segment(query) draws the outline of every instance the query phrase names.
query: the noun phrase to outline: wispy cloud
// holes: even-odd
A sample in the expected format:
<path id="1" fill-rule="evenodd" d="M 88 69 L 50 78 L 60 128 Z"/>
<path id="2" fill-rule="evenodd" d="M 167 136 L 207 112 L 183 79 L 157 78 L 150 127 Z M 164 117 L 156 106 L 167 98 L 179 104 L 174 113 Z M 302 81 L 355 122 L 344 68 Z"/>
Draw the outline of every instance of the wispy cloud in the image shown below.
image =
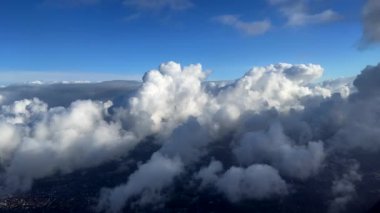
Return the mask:
<path id="1" fill-rule="evenodd" d="M 151 11 L 171 10 L 176 11 L 185 10 L 190 8 L 193 7 L 193 3 L 189 0 L 124 0 L 123 4 L 126 6 L 131 7 L 138 10 Z"/>
<path id="2" fill-rule="evenodd" d="M 301 26 L 313 24 L 329 23 L 340 19 L 341 17 L 338 13 L 332 10 L 329 9 L 322 12 L 314 14 L 300 13 L 294 13 L 289 15 L 287 25 L 290 26 Z"/>
<path id="3" fill-rule="evenodd" d="M 171 16 L 172 13 L 177 12 L 182 12 L 186 10 L 191 9 L 194 5 L 191 0 L 123 0 L 122 3 L 125 7 L 131 9 L 132 13 L 124 18 L 124 21 L 128 22 L 130 21 L 134 21 L 143 17 L 146 15 L 153 15 L 161 20 L 162 16 L 167 18 Z"/>
<path id="4" fill-rule="evenodd" d="M 91 6 L 99 4 L 102 0 L 45 0 L 43 3 L 43 5 L 55 7 L 74 7 L 87 6 Z"/>
<path id="5" fill-rule="evenodd" d="M 271 22 L 268 20 L 259 21 L 255 21 L 249 22 L 241 20 L 239 16 L 233 15 L 221 15 L 223 16 L 218 16 L 214 18 L 214 20 L 224 25 L 229 26 L 249 36 L 254 36 L 266 33 L 271 27 Z"/>
<path id="6" fill-rule="evenodd" d="M 309 6 L 307 1 L 301 0 L 268 0 L 268 2 L 279 10 L 283 16 L 287 18 L 286 26 L 306 26 L 316 24 L 320 24 L 333 22 L 338 20 L 343 17 L 335 11 L 331 9 L 327 9 L 320 12 L 312 13 L 311 14 Z"/>
<path id="7" fill-rule="evenodd" d="M 290 27 L 296 27 L 307 26 L 317 24 L 323 24 L 333 22 L 338 20 L 342 18 L 340 14 L 332 9 L 326 9 L 319 12 L 311 12 L 310 5 L 310 1 L 300 0 L 267 0 L 268 2 L 274 9 L 279 11 L 281 15 L 285 18 L 285 26 Z M 254 36 L 266 33 L 272 28 L 272 23 L 270 19 L 266 18 L 260 21 L 245 21 L 241 19 L 239 15 L 222 15 L 220 16 L 214 17 L 214 20 L 224 25 L 230 26 L 243 33 L 250 36 Z"/>

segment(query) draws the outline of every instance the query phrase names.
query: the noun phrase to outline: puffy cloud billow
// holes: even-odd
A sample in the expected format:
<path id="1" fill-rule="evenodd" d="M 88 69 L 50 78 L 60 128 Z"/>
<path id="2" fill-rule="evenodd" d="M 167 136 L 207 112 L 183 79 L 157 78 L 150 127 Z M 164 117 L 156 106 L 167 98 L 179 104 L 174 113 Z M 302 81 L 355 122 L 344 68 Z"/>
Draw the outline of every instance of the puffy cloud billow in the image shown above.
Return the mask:
<path id="1" fill-rule="evenodd" d="M 214 190 L 227 202 L 234 204 L 246 201 L 266 201 L 284 199 L 305 191 L 304 187 L 322 183 L 326 199 L 330 199 L 324 207 L 326 211 L 339 211 L 346 208 L 355 197 L 355 183 L 361 179 L 356 164 L 351 167 L 338 162 L 353 159 L 363 165 L 361 153 L 378 153 L 380 146 L 380 136 L 378 110 L 380 95 L 377 91 L 379 86 L 380 66 L 368 67 L 354 80 L 350 78 L 326 81 L 321 83 L 314 82 L 324 74 L 322 66 L 311 64 L 279 64 L 253 68 L 238 80 L 222 82 L 206 82 L 207 75 L 199 64 L 184 67 L 174 62 L 168 62 L 146 73 L 141 84 L 136 82 L 131 86 L 122 86 L 123 82 L 117 82 L 116 90 L 108 90 L 102 83 L 95 86 L 101 92 L 100 86 L 107 91 L 98 96 L 83 91 L 76 101 L 66 96 L 68 103 L 60 104 L 54 96 L 40 88 L 34 92 L 35 98 L 23 94 L 21 85 L 14 90 L 0 89 L 1 100 L 0 117 L 0 194 L 10 196 L 27 191 L 33 187 L 34 181 L 55 175 L 63 175 L 116 160 L 134 158 L 130 154 L 142 143 L 157 147 L 145 160 L 132 161 L 136 168 L 121 181 L 109 184 L 98 191 L 97 211 L 119 212 L 128 209 L 157 205 L 162 207 L 174 197 L 179 186 L 188 185 L 192 191 L 201 194 Z M 53 84 L 49 88 L 60 87 Z M 74 90 L 82 88 L 74 85 Z"/>
<path id="2" fill-rule="evenodd" d="M 29 99 L 14 102 L 14 104 L 1 106 L 0 129 L 2 136 L 0 140 L 1 154 L 0 159 L 3 172 L 1 178 L 2 188 L 1 193 L 3 194 L 28 190 L 31 186 L 33 180 L 51 175 L 55 173 L 68 173 L 78 169 L 99 165 L 101 163 L 119 156 L 136 144 L 137 140 L 133 133 L 128 132 L 122 129 L 120 123 L 116 121 L 107 121 L 105 120 L 108 115 L 108 109 L 112 106 L 112 102 L 99 102 L 87 100 L 73 102 L 68 108 L 56 107 L 48 109 L 47 105 L 38 99 Z"/>
<path id="3" fill-rule="evenodd" d="M 270 126 L 268 132 L 249 132 L 245 134 L 239 144 L 235 147 L 233 151 L 236 157 L 241 164 L 250 165 L 253 163 L 268 163 L 275 166 L 277 168 L 285 175 L 296 178 L 304 179 L 317 173 L 320 168 L 325 156 L 323 144 L 321 141 L 315 142 L 311 141 L 303 145 L 297 145 L 284 135 L 282 128 L 278 122 Z"/>
<path id="4" fill-rule="evenodd" d="M 254 164 L 246 168 L 237 167 L 233 166 L 223 173 L 218 175 L 223 169 L 221 162 L 217 161 L 212 161 L 208 167 L 202 168 L 196 176 L 197 178 L 201 179 L 203 185 L 212 184 L 220 191 L 226 195 L 231 202 L 236 202 L 243 199 L 264 199 L 276 195 L 282 195 L 287 194 L 287 186 L 285 181 L 281 177 L 276 169 L 268 165 L 262 164 Z"/>
<path id="5" fill-rule="evenodd" d="M 358 171 L 359 167 L 358 163 L 354 162 L 349 168 L 348 170 L 349 171 L 344 174 L 338 179 L 333 182 L 332 191 L 332 193 L 335 197 L 333 201 L 331 202 L 329 212 L 339 212 L 344 211 L 348 202 L 352 200 L 354 196 L 356 191 L 354 183 L 357 182 L 361 180 L 361 176 Z"/>

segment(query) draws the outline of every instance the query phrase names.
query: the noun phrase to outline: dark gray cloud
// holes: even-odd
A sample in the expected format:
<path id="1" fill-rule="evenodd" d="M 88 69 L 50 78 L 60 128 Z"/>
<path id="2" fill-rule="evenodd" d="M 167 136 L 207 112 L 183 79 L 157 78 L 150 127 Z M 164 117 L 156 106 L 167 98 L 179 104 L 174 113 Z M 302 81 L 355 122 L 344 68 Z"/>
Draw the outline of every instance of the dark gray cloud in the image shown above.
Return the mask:
<path id="1" fill-rule="evenodd" d="M 250 132 L 244 134 L 238 145 L 233 149 L 238 161 L 244 165 L 250 165 L 254 163 L 267 163 L 274 166 L 279 169 L 280 172 L 287 176 L 304 179 L 316 174 L 322 166 L 325 156 L 323 144 L 322 142 L 309 142 L 303 146 L 297 145 L 288 138 L 283 132 L 282 126 L 278 123 L 275 123 L 270 126 L 268 131 Z"/>
<path id="2" fill-rule="evenodd" d="M 332 193 L 335 197 L 333 201 L 332 201 L 330 205 L 329 212 L 332 213 L 345 212 L 347 203 L 351 201 L 354 197 L 356 190 L 355 183 L 361 180 L 362 178 L 358 171 L 359 169 L 359 163 L 355 162 L 351 164 L 353 165 L 349 165 L 348 171 L 342 175 L 343 176 L 338 179 L 337 179 L 333 182 L 332 189 Z"/>
<path id="3" fill-rule="evenodd" d="M 362 13 L 363 31 L 363 35 L 362 40 L 360 46 L 362 48 L 364 48 L 371 44 L 378 43 L 380 42 L 380 2 L 376 0 L 367 0 L 365 3 Z"/>
<path id="4" fill-rule="evenodd" d="M 118 186 L 117 188 L 111 190 L 107 189 L 103 190 L 101 199 L 98 205 L 98 209 L 100 210 L 104 209 L 110 212 L 117 212 L 121 211 L 126 202 L 133 196 L 140 195 L 139 203 L 143 205 L 162 201 L 161 192 L 164 188 L 170 186 L 173 181 L 173 177 L 179 174 L 183 168 L 182 162 L 177 158 L 172 159 L 166 157 L 159 152 L 153 154 L 149 161 L 139 167 L 137 171 L 130 176 L 127 184 Z"/>
<path id="5" fill-rule="evenodd" d="M 371 97 L 380 95 L 379 91 L 380 87 L 379 83 L 380 79 L 380 64 L 376 65 L 378 66 L 369 66 L 364 69 L 356 78 L 353 83 L 354 85 L 358 90 L 358 94 L 354 96 L 367 97 Z"/>
<path id="6" fill-rule="evenodd" d="M 380 149 L 380 142 L 378 139 L 380 135 L 379 129 L 377 127 L 380 123 L 376 115 L 380 112 L 377 106 L 380 104 L 380 93 L 378 92 L 379 86 L 378 80 L 380 79 L 380 65 L 375 66 L 369 66 L 362 71 L 360 75 L 355 79 L 354 84 L 358 91 L 350 96 L 349 101 L 347 104 L 341 106 L 341 110 L 343 114 L 341 118 L 343 124 L 332 139 L 337 146 L 347 149 L 358 148 L 370 151 L 376 151 Z"/>

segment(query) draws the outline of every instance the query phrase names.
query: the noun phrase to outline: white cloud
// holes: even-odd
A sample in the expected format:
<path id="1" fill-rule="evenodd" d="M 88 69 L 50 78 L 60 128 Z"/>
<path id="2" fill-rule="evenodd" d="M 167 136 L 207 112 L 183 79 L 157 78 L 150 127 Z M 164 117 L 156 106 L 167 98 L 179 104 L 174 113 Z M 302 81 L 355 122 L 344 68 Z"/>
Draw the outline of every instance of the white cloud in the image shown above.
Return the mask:
<path id="1" fill-rule="evenodd" d="M 137 123 L 135 131 L 141 134 L 147 134 L 143 132 L 166 134 L 169 133 L 180 123 L 186 120 L 191 116 L 199 116 L 203 109 L 208 99 L 207 94 L 203 91 L 201 83 L 206 78 L 206 74 L 203 72 L 200 64 L 187 66 L 182 68 L 178 63 L 171 62 L 160 65 L 159 70 L 152 70 L 146 73 L 143 78 L 143 85 L 136 95 L 129 100 L 130 106 L 130 114 Z"/>
<path id="2" fill-rule="evenodd" d="M 44 103 L 37 99 L 27 100 L 16 101 L 13 105 L 5 105 L 1 106 L 1 114 L 0 119 L 1 133 L 0 145 L 2 149 L 0 158 L 3 168 L 2 194 L 28 190 L 35 179 L 42 178 L 53 174 L 57 172 L 62 173 L 69 173 L 77 169 L 90 167 L 98 165 L 103 162 L 114 158 L 123 154 L 136 144 L 137 140 L 133 134 L 122 129 L 119 123 L 114 121 L 108 122 L 104 119 L 108 116 L 108 109 L 112 106 L 111 102 L 76 101 L 67 109 L 62 107 L 50 108 Z"/>
<path id="3" fill-rule="evenodd" d="M 258 21 L 248 22 L 241 20 L 239 16 L 231 15 L 224 15 L 216 17 L 213 19 L 224 25 L 229 26 L 249 36 L 254 36 L 258 35 L 263 34 L 270 30 L 271 26 L 271 22 L 268 20 Z"/>
<path id="4" fill-rule="evenodd" d="M 291 110 L 302 110 L 304 106 L 300 100 L 304 97 L 315 97 L 323 98 L 322 94 L 306 85 L 322 75 L 323 69 L 317 65 L 300 65 L 280 64 L 254 68 L 241 78 L 235 81 L 222 85 L 214 94 L 206 90 L 207 86 L 202 82 L 205 78 L 205 74 L 199 65 L 183 67 L 173 62 L 160 65 L 158 70 L 149 71 L 144 77 L 143 85 L 134 97 L 130 98 L 130 110 L 123 109 L 118 113 L 123 115 L 128 114 L 123 120 L 128 121 L 127 126 L 141 138 L 153 133 L 157 135 L 162 145 L 159 152 L 172 161 L 178 158 L 186 167 L 194 164 L 209 153 L 209 148 L 216 141 L 223 140 L 225 134 L 232 131 L 236 131 L 244 114 L 250 112 L 259 114 L 271 109 L 276 109 L 280 113 L 286 114 Z M 282 195 L 287 193 L 286 183 L 279 174 L 305 179 L 318 173 L 324 158 L 324 151 L 322 142 L 307 142 L 301 145 L 297 145 L 289 140 L 282 131 L 273 131 L 276 138 L 280 137 L 285 140 L 277 140 L 265 150 L 259 147 L 251 148 L 241 148 L 246 152 L 237 155 L 249 155 L 256 152 L 265 152 L 266 159 L 260 162 L 252 161 L 246 162 L 248 169 L 233 167 L 224 174 L 215 174 L 223 171 L 220 163 L 214 163 L 208 168 L 200 171 L 196 177 L 201 178 L 204 186 L 213 181 L 217 183 L 218 189 L 233 201 L 237 201 L 241 199 L 262 199 L 277 195 Z M 124 191 L 137 183 L 130 178 L 127 183 L 113 189 L 109 189 L 101 196 L 100 207 L 120 210 L 131 195 L 122 196 Z M 149 181 L 137 184 L 140 190 L 132 194 L 145 200 L 145 194 L 144 189 L 151 187 Z M 227 187 L 226 183 L 231 181 L 243 182 L 242 185 L 237 184 Z M 141 166 L 141 168 L 154 169 L 150 167 L 151 160 Z M 237 130 L 237 138 L 246 133 L 243 127 L 241 133 Z M 259 165 L 265 161 L 274 162 L 270 165 Z M 170 180 L 174 179 L 180 172 L 170 175 Z M 142 169 L 138 169 L 135 174 L 140 174 Z M 248 185 L 245 190 L 241 188 Z M 238 96 L 240 101 L 235 101 Z M 154 198 L 150 201 L 156 202 Z"/>
<path id="5" fill-rule="evenodd" d="M 352 89 L 348 80 L 314 84 L 315 80 L 323 74 L 323 67 L 312 64 L 277 64 L 253 68 L 237 80 L 218 83 L 206 82 L 206 74 L 200 65 L 183 66 L 172 61 L 146 73 L 141 84 L 135 85 L 133 92 L 115 106 L 109 101 L 87 100 L 75 100 L 92 97 L 85 92 L 76 98 L 75 94 L 68 93 L 70 97 L 66 102 L 76 101 L 60 107 L 51 107 L 47 102 L 54 103 L 57 95 L 62 96 L 61 92 L 50 92 L 63 85 L 29 85 L 25 88 L 10 87 L 0 90 L 0 97 L 4 98 L 0 105 L 0 185 L 2 194 L 29 190 L 35 180 L 57 174 L 65 174 L 85 168 L 93 167 L 122 156 L 128 158 L 128 154 L 140 141 L 149 138 L 148 143 L 154 143 L 159 148 L 147 156 L 149 160 L 139 165 L 137 170 L 125 179 L 125 183 L 115 182 L 116 187 L 102 191 L 99 208 L 115 212 L 131 206 L 134 200 L 140 205 L 162 203 L 171 198 L 171 189 L 175 189 L 177 181 L 192 181 L 199 190 L 215 189 L 231 201 L 271 199 L 278 196 L 291 196 L 293 190 L 288 184 L 307 184 L 306 179 L 316 177 L 322 172 L 334 187 L 325 189 L 340 202 L 353 198 L 354 173 L 344 174 L 338 169 L 339 180 L 333 178 L 328 163 L 337 158 L 346 158 L 351 150 L 360 149 L 369 153 L 380 150 L 379 111 L 380 94 L 379 89 L 380 65 L 366 68 L 353 82 L 358 91 Z M 38 87 L 36 97 L 45 97 L 47 103 L 37 98 L 29 98 L 9 91 L 25 93 Z M 78 92 L 89 84 L 70 85 Z M 96 85 L 88 90 L 98 92 L 102 85 Z M 104 96 L 117 99 L 107 91 Z M 343 149 L 346 153 L 340 156 Z"/>

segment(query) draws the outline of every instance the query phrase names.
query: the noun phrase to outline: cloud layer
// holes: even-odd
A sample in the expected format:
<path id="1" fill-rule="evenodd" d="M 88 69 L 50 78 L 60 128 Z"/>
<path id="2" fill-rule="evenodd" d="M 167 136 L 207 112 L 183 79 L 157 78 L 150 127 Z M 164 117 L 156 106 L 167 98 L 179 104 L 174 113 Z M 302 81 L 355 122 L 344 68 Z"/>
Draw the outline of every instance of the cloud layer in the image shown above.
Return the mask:
<path id="1" fill-rule="evenodd" d="M 322 175 L 328 183 L 324 190 L 331 198 L 326 210 L 337 212 L 345 209 L 355 197 L 355 184 L 361 179 L 359 164 L 364 163 L 352 153 L 359 151 L 370 154 L 376 153 L 380 148 L 377 113 L 380 95 L 377 91 L 380 66 L 368 67 L 353 81 L 341 79 L 319 83 L 314 82 L 324 73 L 320 65 L 306 64 L 293 65 L 284 63 L 253 68 L 240 78 L 230 82 L 208 82 L 200 64 L 183 67 L 175 62 L 168 62 L 145 74 L 141 85 L 116 87 L 126 92 L 126 96 L 111 96 L 112 92 L 105 92 L 112 100 L 108 101 L 102 96 L 94 96 L 84 91 L 79 98 L 93 100 L 76 100 L 64 106 L 59 106 L 52 95 L 46 95 L 45 88 L 56 88 L 60 85 L 51 85 L 35 92 L 36 98 L 23 97 L 22 87 L 1 90 L 0 131 L 1 195 L 11 195 L 30 190 L 33 186 L 34 181 L 54 175 L 61 175 L 96 166 L 122 157 L 128 159 L 130 153 L 142 142 L 149 138 L 147 143 L 158 147 L 142 162 L 138 163 L 134 172 L 125 177 L 125 182 L 118 182 L 100 191 L 97 206 L 98 211 L 117 212 L 139 206 L 164 206 L 172 197 L 171 191 L 179 185 L 189 185 L 199 193 L 213 189 L 229 202 L 236 203 L 247 200 L 262 201 L 290 197 L 303 185 L 311 182 Z M 354 164 L 335 163 L 356 159 Z M 98 88 L 105 85 L 99 84 L 93 87 Z M 336 164 L 341 169 L 333 169 Z"/>

